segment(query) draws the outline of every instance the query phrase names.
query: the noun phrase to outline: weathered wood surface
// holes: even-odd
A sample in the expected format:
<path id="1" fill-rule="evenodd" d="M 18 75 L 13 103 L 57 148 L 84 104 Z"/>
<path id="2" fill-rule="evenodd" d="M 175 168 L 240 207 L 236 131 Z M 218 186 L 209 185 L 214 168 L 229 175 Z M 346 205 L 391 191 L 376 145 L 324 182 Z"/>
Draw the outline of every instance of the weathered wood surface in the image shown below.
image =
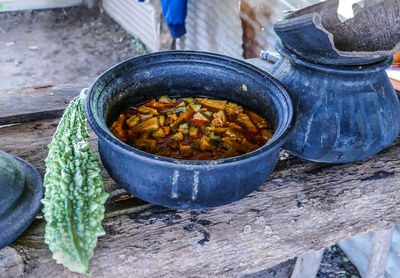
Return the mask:
<path id="1" fill-rule="evenodd" d="M 309 162 L 283 153 L 274 173 L 260 189 L 241 200 L 229 205 L 212 209 L 197 211 L 172 210 L 151 205 L 130 197 L 103 171 L 106 189 L 110 194 L 106 209 L 106 219 L 102 222 L 107 234 L 100 238 L 90 265 L 91 277 L 238 277 L 264 269 L 308 251 L 331 245 L 350 236 L 365 232 L 386 229 L 396 223 L 400 223 L 400 177 L 400 142 L 398 138 L 389 148 L 374 157 L 358 162 L 341 165 L 328 165 Z M 43 238 L 44 220 L 39 217 L 24 234 L 4 251 L 0 251 L 0 261 L 5 252 L 14 254 L 15 258 L 8 261 L 15 271 L 23 270 L 22 277 L 78 277 L 54 262 Z M 44 173 L 44 160 L 47 154 L 47 146 L 57 125 L 58 119 L 48 119 L 0 128 L 0 149 L 27 160 Z M 96 149 L 96 137 L 92 136 L 92 148 Z M 9 272 L 0 272 L 0 277 L 10 277 Z"/>
<path id="2" fill-rule="evenodd" d="M 80 92 L 81 89 L 89 86 L 89 83 L 80 83 L 78 84 L 64 84 L 61 86 L 57 86 L 54 84 L 45 84 L 36 86 L 19 88 L 8 90 L 0 90 L 0 125 L 3 125 L 17 123 L 60 117 L 69 101 Z"/>

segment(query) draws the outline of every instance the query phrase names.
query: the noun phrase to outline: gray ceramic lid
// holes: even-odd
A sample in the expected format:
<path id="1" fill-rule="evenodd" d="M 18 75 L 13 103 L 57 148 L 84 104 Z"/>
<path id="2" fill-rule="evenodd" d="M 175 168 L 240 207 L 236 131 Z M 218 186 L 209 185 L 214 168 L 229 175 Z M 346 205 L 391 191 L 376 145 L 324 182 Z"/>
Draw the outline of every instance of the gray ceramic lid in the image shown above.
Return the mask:
<path id="1" fill-rule="evenodd" d="M 0 151 L 0 249 L 4 247 L 13 241 L 28 228 L 34 219 L 37 212 L 40 206 L 40 201 L 43 195 L 42 178 L 36 169 L 31 165 L 22 159 L 14 157 Z"/>

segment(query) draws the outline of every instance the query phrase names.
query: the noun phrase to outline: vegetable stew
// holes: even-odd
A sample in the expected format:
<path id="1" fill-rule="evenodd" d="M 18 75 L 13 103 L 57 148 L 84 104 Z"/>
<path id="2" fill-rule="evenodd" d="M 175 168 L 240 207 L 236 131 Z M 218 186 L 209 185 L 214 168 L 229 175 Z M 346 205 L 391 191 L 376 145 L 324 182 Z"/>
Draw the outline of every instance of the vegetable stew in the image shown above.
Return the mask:
<path id="1" fill-rule="evenodd" d="M 218 100 L 206 98 L 171 98 L 163 96 L 156 100 L 152 100 L 140 106 L 130 108 L 125 112 L 119 115 L 118 119 L 111 125 L 110 129 L 117 138 L 136 148 L 156 155 L 187 160 L 209 160 L 233 157 L 250 152 L 264 145 L 272 136 L 273 132 L 267 121 L 257 114 L 244 108 L 237 104 L 223 100 Z"/>

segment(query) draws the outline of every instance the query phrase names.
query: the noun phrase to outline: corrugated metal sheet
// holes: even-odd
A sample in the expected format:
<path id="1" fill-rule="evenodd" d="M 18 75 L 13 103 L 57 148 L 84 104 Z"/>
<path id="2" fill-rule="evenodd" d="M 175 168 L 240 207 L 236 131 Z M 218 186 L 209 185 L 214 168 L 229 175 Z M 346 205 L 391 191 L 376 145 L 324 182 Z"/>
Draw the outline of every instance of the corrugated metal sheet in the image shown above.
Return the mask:
<path id="1" fill-rule="evenodd" d="M 273 50 L 276 36 L 273 30 L 273 24 L 283 16 L 285 11 L 296 10 L 320 2 L 320 0 L 240 0 L 240 8 L 241 12 L 240 15 L 244 32 L 243 39 L 244 57 L 247 58 L 258 57 L 261 50 Z"/>
<path id="2" fill-rule="evenodd" d="M 178 39 L 176 45 L 177 49 L 186 49 L 208 51 L 238 57 L 242 57 L 243 52 L 242 45 L 242 37 L 243 33 L 239 13 L 239 0 L 198 0 L 200 1 L 188 0 L 188 12 L 186 20 L 186 26 L 187 34 L 183 37 Z"/>
<path id="3" fill-rule="evenodd" d="M 187 34 L 183 37 L 177 40 L 177 49 L 185 49 L 200 50 L 220 53 L 236 57 L 246 57 L 244 58 L 258 57 L 261 50 L 272 49 L 276 39 L 276 36 L 273 30 L 273 25 L 278 19 L 284 15 L 283 11 L 295 10 L 321 1 L 317 0 L 218 0 L 198 1 L 188 0 L 188 13 L 186 21 Z"/>
<path id="4" fill-rule="evenodd" d="M 161 13 L 161 8 L 159 0 L 154 0 L 143 2 L 139 2 L 136 0 L 103 0 L 103 7 L 107 14 L 109 15 L 125 29 L 130 33 L 138 36 L 150 51 L 157 51 L 159 40 Z"/>
<path id="5" fill-rule="evenodd" d="M 43 9 L 50 8 L 59 8 L 80 5 L 83 3 L 83 0 L 0 0 L 0 12 L 23 10 Z"/>
<path id="6" fill-rule="evenodd" d="M 241 11 L 240 16 L 242 21 L 243 31 L 244 31 L 243 38 L 244 58 L 251 58 L 258 57 L 261 50 L 266 48 L 269 44 L 273 44 L 275 40 L 274 32 L 272 28 L 276 14 L 282 13 L 280 9 L 275 8 L 279 5 L 277 0 L 262 1 L 256 0 L 242 0 L 240 3 L 240 9 Z"/>
<path id="7" fill-rule="evenodd" d="M 273 49 L 276 37 L 273 28 L 273 23 L 284 15 L 284 11 L 298 9 L 321 1 L 315 0 L 188 0 L 188 12 L 186 20 L 187 34 L 176 40 L 176 49 L 182 49 L 199 50 L 219 53 L 235 57 L 244 57 L 249 58 L 258 56 L 261 50 Z M 144 4 L 135 0 L 103 0 L 103 6 L 106 12 L 129 32 L 138 36 L 150 51 L 156 51 L 169 48 L 171 39 L 167 28 L 160 29 L 163 23 L 161 7 L 159 0 L 147 0 Z"/>

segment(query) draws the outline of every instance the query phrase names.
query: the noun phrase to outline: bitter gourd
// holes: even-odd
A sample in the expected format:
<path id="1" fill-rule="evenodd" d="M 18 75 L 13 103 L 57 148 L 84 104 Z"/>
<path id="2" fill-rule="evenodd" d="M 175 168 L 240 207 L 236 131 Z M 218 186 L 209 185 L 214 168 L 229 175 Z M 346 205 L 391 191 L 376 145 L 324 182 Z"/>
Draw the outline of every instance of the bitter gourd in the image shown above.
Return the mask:
<path id="1" fill-rule="evenodd" d="M 86 117 L 84 107 L 87 90 L 83 90 L 80 95 L 73 99 L 66 109 L 49 146 L 49 152 L 45 161 L 46 167 L 46 172 L 44 180 L 45 196 L 42 202 L 44 206 L 43 211 L 47 223 L 45 229 L 45 240 L 53 254 L 54 259 L 72 271 L 80 273 L 88 274 L 88 264 L 97 243 L 97 237 L 105 234 L 101 224 L 104 217 L 104 204 L 108 196 L 104 191 L 103 180 L 101 175 L 97 156 L 89 149 L 88 134 L 86 127 Z"/>

